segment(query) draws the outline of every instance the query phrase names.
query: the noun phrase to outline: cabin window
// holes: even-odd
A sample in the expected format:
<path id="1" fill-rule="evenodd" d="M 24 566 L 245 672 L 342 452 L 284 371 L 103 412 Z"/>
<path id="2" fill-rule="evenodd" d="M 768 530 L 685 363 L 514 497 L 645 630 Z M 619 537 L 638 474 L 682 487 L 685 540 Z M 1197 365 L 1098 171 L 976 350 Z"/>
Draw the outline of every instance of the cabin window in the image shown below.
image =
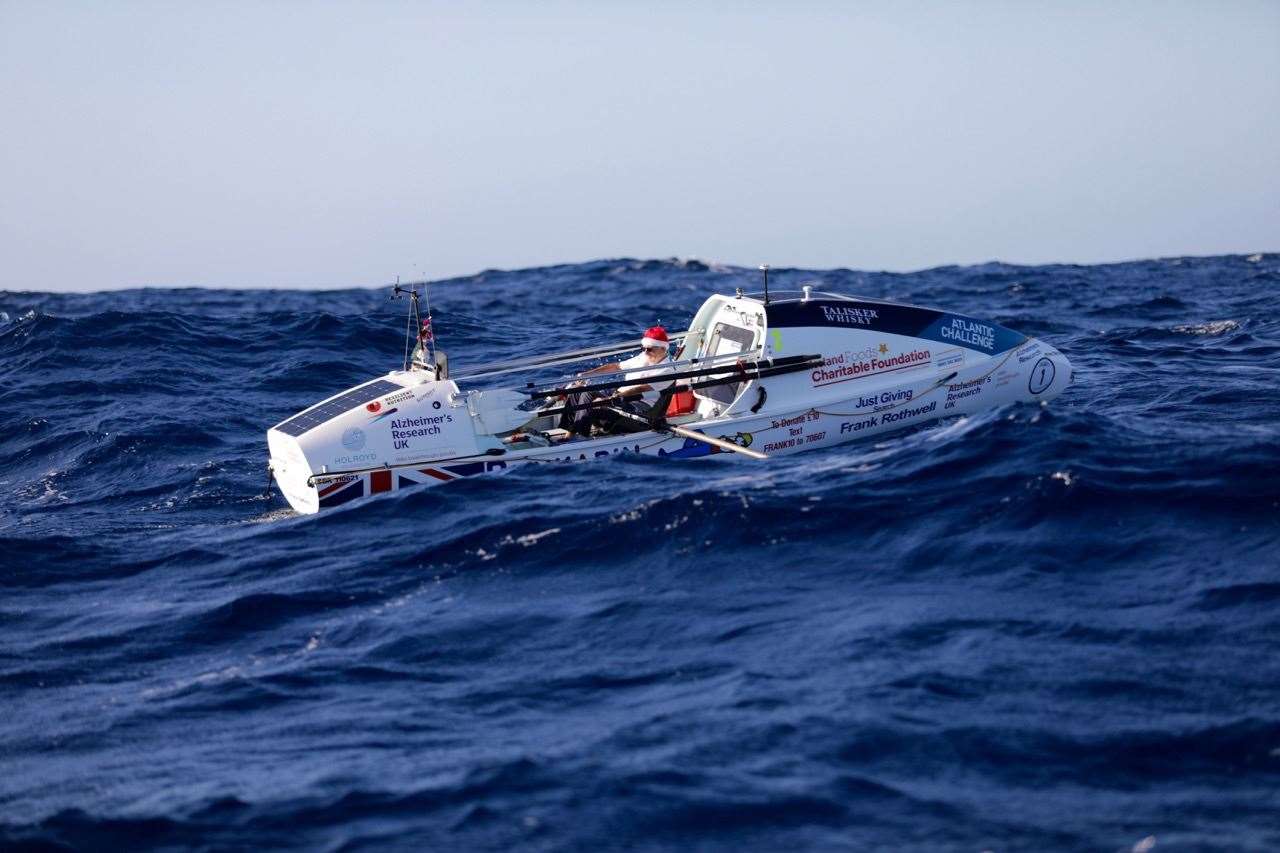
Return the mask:
<path id="1" fill-rule="evenodd" d="M 755 333 L 747 329 L 722 322 L 715 324 L 708 339 L 705 355 L 709 357 L 730 355 L 751 349 L 755 340 Z M 698 389 L 698 396 L 715 401 L 723 405 L 730 405 L 738 394 L 742 383 L 731 383 Z"/>

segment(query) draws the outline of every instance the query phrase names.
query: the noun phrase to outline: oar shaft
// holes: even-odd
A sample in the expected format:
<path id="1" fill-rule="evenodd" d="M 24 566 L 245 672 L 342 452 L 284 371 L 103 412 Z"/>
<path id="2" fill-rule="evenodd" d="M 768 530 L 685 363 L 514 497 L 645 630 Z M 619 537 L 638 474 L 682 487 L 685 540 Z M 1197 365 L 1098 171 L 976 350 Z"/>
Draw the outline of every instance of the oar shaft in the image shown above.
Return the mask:
<path id="1" fill-rule="evenodd" d="M 763 376 L 805 370 L 821 362 L 822 355 L 812 354 L 746 361 L 726 362 L 706 367 L 694 367 L 666 372 L 661 365 L 645 369 L 651 379 L 665 382 L 682 379 L 722 374 L 729 376 L 730 381 L 750 381 Z M 563 386 L 525 392 L 535 399 L 586 391 L 608 390 L 634 384 L 643 380 L 621 378 L 598 380 L 593 376 L 576 386 Z M 603 376 L 612 376 L 617 374 L 603 374 Z"/>
<path id="2" fill-rule="evenodd" d="M 677 384 L 677 390 L 700 390 L 706 388 L 783 375 L 812 366 L 806 363 L 799 366 L 788 366 L 757 370 L 753 369 L 748 372 L 744 381 L 743 374 L 736 372 L 724 378 L 712 379 L 684 384 Z M 611 407 L 615 402 L 609 398 L 603 397 L 599 399 L 577 405 L 574 409 L 599 408 Z M 533 416 L 544 416 L 560 414 L 567 410 L 566 406 L 558 404 L 552 407 L 538 410 L 532 413 Z M 585 388 L 567 389 L 575 393 L 593 389 Z M 656 378 L 663 380 L 669 379 L 668 375 Z"/>

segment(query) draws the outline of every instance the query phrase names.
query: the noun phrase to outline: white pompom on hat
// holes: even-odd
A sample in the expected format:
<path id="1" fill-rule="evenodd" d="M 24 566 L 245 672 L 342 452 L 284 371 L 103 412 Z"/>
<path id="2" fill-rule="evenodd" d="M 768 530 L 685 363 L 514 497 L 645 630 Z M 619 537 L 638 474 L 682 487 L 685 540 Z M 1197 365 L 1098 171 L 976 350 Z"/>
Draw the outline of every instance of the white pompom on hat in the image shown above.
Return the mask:
<path id="1" fill-rule="evenodd" d="M 643 336 L 641 344 L 645 348 L 654 347 L 664 349 L 669 349 L 670 343 L 667 334 L 664 328 L 660 326 L 655 326 L 648 329 Z"/>

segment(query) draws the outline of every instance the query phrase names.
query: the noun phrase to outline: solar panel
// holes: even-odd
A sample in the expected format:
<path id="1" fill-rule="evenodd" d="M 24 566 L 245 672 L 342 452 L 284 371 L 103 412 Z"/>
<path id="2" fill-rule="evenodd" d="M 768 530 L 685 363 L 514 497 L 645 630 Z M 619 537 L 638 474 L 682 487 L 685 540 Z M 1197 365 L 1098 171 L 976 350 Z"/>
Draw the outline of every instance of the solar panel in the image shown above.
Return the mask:
<path id="1" fill-rule="evenodd" d="M 353 408 L 395 391 L 402 390 L 402 386 L 386 380 L 378 380 L 356 388 L 293 417 L 274 428 L 288 435 L 297 437 Z"/>

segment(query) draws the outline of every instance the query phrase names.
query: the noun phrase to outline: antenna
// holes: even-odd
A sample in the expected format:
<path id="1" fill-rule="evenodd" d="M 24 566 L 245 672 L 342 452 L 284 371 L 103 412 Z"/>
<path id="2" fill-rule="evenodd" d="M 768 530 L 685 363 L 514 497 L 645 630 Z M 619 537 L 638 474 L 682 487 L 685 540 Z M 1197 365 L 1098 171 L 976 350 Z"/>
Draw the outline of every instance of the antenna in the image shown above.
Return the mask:
<path id="1" fill-rule="evenodd" d="M 420 337 L 425 331 L 426 337 L 425 342 L 429 350 L 432 364 L 436 363 L 435 349 L 434 344 L 434 328 L 432 322 L 432 316 L 429 293 L 430 287 L 430 281 L 424 279 L 423 284 L 426 302 L 427 318 L 426 323 L 420 327 Z"/>
<path id="2" fill-rule="evenodd" d="M 407 372 L 409 368 L 412 313 L 410 312 L 406 317 L 405 349 L 403 366 L 402 370 Z M 398 298 L 401 291 L 400 282 L 400 277 L 398 274 L 393 294 L 393 298 Z"/>
<path id="3" fill-rule="evenodd" d="M 768 264 L 763 264 L 758 267 L 763 272 L 764 292 L 764 303 L 766 307 L 769 303 L 768 282 L 768 273 L 770 268 Z"/>
<path id="4" fill-rule="evenodd" d="M 419 324 L 418 340 L 421 345 L 424 334 L 429 334 L 429 325 L 424 328 L 419 316 L 419 294 L 414 286 L 406 287 L 401 285 L 399 275 L 397 281 L 394 285 L 392 299 L 398 299 L 403 293 L 410 296 L 410 304 L 406 318 L 405 351 L 403 370 L 407 372 L 410 368 L 411 358 L 409 348 L 415 321 Z M 421 283 L 415 281 L 414 285 Z"/>

